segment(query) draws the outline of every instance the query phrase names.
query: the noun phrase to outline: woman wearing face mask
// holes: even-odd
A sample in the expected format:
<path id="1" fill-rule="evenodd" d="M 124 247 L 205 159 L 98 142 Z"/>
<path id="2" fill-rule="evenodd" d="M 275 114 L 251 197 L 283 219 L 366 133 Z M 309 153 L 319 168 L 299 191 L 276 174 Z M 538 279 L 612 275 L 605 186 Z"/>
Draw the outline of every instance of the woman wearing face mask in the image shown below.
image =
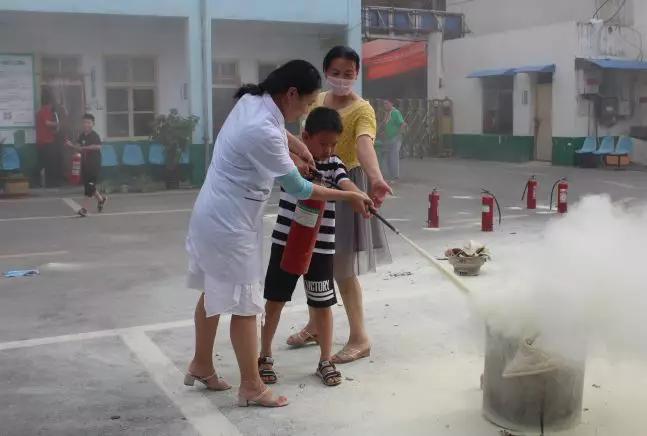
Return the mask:
<path id="1" fill-rule="evenodd" d="M 214 154 L 205 180 L 192 212 L 186 244 L 189 260 L 188 286 L 202 292 L 195 310 L 195 354 L 184 380 L 188 386 L 201 381 L 209 390 L 222 391 L 232 387 L 216 375 L 212 355 L 220 314 L 231 314 L 230 336 L 239 366 L 241 381 L 238 397 L 240 406 L 257 405 L 268 407 L 281 407 L 288 403 L 284 396 L 275 397 L 263 383 L 258 372 L 257 331 L 256 316 L 264 311 L 262 280 L 263 213 L 275 179 L 288 192 L 300 199 L 341 200 L 349 201 L 353 210 L 368 217 L 368 209 L 373 203 L 364 193 L 342 192 L 314 185 L 301 177 L 289 153 L 293 153 L 305 160 L 313 159 L 307 148 L 288 144 L 284 121 L 295 121 L 305 114 L 317 96 L 321 83 L 320 75 L 314 67 L 306 61 L 294 60 L 275 70 L 260 85 L 245 85 L 235 94 L 238 101 L 225 122 L 216 140 Z"/>
<path id="2" fill-rule="evenodd" d="M 352 88 L 358 76 L 360 65 L 359 55 L 350 47 L 338 46 L 330 50 L 324 59 L 323 66 L 329 91 L 320 93 L 313 107 L 323 106 L 338 110 L 343 122 L 343 131 L 336 148 L 336 153 L 343 161 L 353 182 L 361 189 L 369 193 L 376 207 L 380 207 L 386 196 L 393 192 L 382 176 L 374 146 L 376 131 L 376 119 L 374 110 L 369 103 L 356 94 Z M 336 247 L 334 262 L 334 275 L 342 297 L 349 321 L 350 333 L 347 343 L 331 360 L 335 363 L 347 363 L 370 355 L 370 341 L 364 325 L 362 290 L 357 275 L 374 271 L 378 263 L 389 263 L 391 259 L 383 228 L 375 218 L 364 220 L 343 204 L 338 207 L 336 215 L 337 224 Z M 302 331 L 288 338 L 288 345 L 300 346 L 317 341 L 317 333 L 311 318 Z M 297 142 L 296 138 L 290 137 L 291 142 Z"/>

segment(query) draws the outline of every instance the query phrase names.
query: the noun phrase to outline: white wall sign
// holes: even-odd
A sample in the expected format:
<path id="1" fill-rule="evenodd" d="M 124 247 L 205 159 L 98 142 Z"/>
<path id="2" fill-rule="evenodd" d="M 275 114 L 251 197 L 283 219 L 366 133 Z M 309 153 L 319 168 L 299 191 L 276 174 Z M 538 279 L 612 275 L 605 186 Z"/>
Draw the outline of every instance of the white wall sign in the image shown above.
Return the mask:
<path id="1" fill-rule="evenodd" d="M 0 128 L 34 127 L 35 111 L 34 105 L 35 97 L 34 81 L 33 58 L 31 55 L 20 55 L 0 54 Z"/>

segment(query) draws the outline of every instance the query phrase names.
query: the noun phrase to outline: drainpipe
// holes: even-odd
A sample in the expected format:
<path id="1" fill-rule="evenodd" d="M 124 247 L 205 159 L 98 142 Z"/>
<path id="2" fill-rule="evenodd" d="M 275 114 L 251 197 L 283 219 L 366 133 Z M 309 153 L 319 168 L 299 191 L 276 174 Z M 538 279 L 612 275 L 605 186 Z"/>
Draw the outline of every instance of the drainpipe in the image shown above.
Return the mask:
<path id="1" fill-rule="evenodd" d="M 208 24 L 207 20 L 211 19 L 208 12 L 207 0 L 200 0 L 201 47 L 202 57 L 202 97 L 203 111 L 202 115 L 203 133 L 203 140 L 205 147 L 204 153 L 205 159 L 205 177 L 210 164 L 210 152 L 211 139 L 210 141 L 211 132 L 209 132 L 209 119 L 208 97 L 207 92 L 211 92 L 210 79 L 208 76 L 208 69 L 207 64 L 210 60 L 210 53 L 207 53 L 207 47 L 210 47 L 206 38 L 211 38 L 211 34 L 207 35 L 206 29 L 208 28 Z"/>

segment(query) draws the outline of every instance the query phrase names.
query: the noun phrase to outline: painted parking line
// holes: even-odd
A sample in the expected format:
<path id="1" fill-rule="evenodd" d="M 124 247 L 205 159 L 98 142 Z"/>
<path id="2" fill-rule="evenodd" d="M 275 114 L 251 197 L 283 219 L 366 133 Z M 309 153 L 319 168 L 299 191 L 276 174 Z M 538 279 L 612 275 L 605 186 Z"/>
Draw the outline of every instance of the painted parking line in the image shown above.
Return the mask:
<path id="1" fill-rule="evenodd" d="M 136 211 L 112 212 L 97 214 L 91 214 L 91 218 L 111 216 L 126 216 L 147 215 L 162 214 L 185 213 L 193 211 L 189 208 L 185 208 L 181 209 L 152 210 Z M 18 222 L 23 221 L 46 220 L 80 218 L 75 215 L 57 215 L 55 216 L 40 216 L 26 217 L 8 218 L 0 219 L 0 222 Z"/>
<path id="2" fill-rule="evenodd" d="M 121 336 L 124 342 L 143 365 L 157 385 L 176 406 L 200 435 L 240 436 L 241 434 L 233 423 L 223 415 L 203 393 L 188 388 L 181 383 L 183 374 L 174 364 L 150 338 L 144 331 L 132 331 Z"/>
<path id="3" fill-rule="evenodd" d="M 26 258 L 32 257 L 45 256 L 53 256 L 64 255 L 70 253 L 67 251 L 51 251 L 49 252 L 43 252 L 21 253 L 4 255 L 0 255 L 0 259 Z"/>
<path id="4" fill-rule="evenodd" d="M 66 219 L 74 218 L 77 216 L 71 215 L 57 215 L 55 216 L 38 216 L 26 217 L 6 218 L 0 219 L 0 222 L 10 222 L 31 221 L 45 220 Z"/>
<path id="5" fill-rule="evenodd" d="M 81 209 L 81 205 L 74 200 L 70 198 L 62 198 L 61 200 L 68 206 L 72 209 L 74 213 L 76 213 Z"/>

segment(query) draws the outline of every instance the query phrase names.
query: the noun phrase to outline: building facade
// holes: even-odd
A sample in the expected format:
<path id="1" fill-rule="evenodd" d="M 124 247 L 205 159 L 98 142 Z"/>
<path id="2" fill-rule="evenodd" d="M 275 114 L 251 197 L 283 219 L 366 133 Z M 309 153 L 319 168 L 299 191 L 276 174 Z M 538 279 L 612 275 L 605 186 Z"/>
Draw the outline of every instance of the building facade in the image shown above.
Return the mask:
<path id="1" fill-rule="evenodd" d="M 155 115 L 175 109 L 182 113 L 200 116 L 200 123 L 195 132 L 192 158 L 202 156 L 202 161 L 192 166 L 203 169 L 208 148 L 232 105 L 233 90 L 242 84 L 262 80 L 272 69 L 290 59 L 304 58 L 320 68 L 325 52 L 334 45 L 345 43 L 361 51 L 361 0 L 310 0 L 306 2 L 251 0 L 140 0 L 136 1 L 64 0 L 0 0 L 0 55 L 10 60 L 16 55 L 32 59 L 34 111 L 39 108 L 41 93 L 50 91 L 65 108 L 72 120 L 86 111 L 96 116 L 96 129 L 105 140 L 118 145 L 123 142 L 146 141 L 150 132 L 150 123 Z M 34 143 L 33 123 L 4 121 L 0 126 L 0 135 L 10 144 L 16 131 L 24 131 L 27 145 Z"/>
<path id="2" fill-rule="evenodd" d="M 454 100 L 454 150 L 461 156 L 522 161 L 536 159 L 565 164 L 572 164 L 573 152 L 586 136 L 625 135 L 644 136 L 647 123 L 647 65 L 644 61 L 647 48 L 647 2 L 640 0 L 547 0 L 540 2 L 529 0 L 485 0 L 448 3 L 448 11 L 464 13 L 469 33 L 465 38 L 445 42 L 442 48 L 441 86 L 435 91 Z"/>

